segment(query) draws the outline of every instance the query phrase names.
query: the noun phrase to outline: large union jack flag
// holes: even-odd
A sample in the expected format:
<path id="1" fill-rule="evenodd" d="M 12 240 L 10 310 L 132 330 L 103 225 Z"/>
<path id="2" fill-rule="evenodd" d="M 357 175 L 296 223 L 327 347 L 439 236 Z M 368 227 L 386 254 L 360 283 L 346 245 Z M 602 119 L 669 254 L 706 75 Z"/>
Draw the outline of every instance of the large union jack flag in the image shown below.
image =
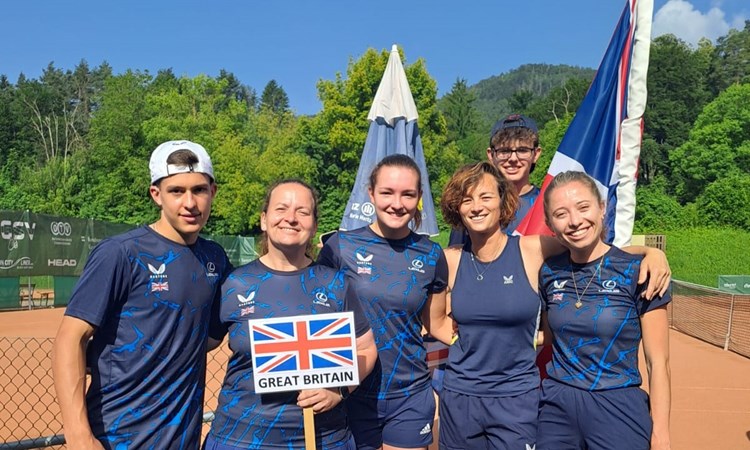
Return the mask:
<path id="1" fill-rule="evenodd" d="M 317 369 L 345 368 L 350 369 L 355 366 L 352 337 L 352 323 L 351 314 L 332 314 L 288 317 L 271 322 L 260 320 L 249 320 L 256 372 L 260 374 Z"/>

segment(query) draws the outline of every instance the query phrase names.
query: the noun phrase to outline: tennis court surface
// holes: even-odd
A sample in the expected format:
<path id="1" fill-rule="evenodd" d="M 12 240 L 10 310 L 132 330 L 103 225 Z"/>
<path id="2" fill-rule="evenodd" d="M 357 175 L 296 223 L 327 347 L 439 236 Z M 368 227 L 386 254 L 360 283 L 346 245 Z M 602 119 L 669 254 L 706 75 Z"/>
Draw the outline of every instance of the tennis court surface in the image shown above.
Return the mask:
<path id="1" fill-rule="evenodd" d="M 670 335 L 672 383 L 672 449 L 679 450 L 750 449 L 750 359 L 671 330 Z M 0 312 L 0 440 L 0 449 L 6 443 L 61 434 L 62 428 L 58 409 L 55 401 L 49 360 L 52 342 L 63 313 L 63 309 L 43 309 L 31 311 Z M 220 350 L 209 355 L 207 409 L 214 408 L 216 391 L 223 377 L 222 367 L 227 357 Z"/>

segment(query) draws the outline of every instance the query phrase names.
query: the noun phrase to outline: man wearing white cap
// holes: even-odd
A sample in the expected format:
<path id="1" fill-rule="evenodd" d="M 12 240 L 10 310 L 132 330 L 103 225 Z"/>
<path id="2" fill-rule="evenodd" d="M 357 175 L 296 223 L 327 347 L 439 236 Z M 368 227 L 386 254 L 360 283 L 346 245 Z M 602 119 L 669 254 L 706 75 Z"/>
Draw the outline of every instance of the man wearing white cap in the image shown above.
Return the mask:
<path id="1" fill-rule="evenodd" d="M 187 141 L 169 141 L 158 146 L 151 155 L 150 166 L 151 177 L 150 196 L 160 209 L 160 217 L 156 222 L 104 240 L 93 249 L 69 303 L 55 341 L 53 355 L 54 383 L 62 413 L 65 438 L 70 449 L 198 449 L 200 444 L 206 361 L 207 337 L 215 335 L 212 314 L 218 307 L 221 281 L 231 268 L 223 248 L 198 236 L 207 221 L 217 188 L 209 155 L 201 145 Z M 86 367 L 91 369 L 90 387 L 86 393 Z"/>

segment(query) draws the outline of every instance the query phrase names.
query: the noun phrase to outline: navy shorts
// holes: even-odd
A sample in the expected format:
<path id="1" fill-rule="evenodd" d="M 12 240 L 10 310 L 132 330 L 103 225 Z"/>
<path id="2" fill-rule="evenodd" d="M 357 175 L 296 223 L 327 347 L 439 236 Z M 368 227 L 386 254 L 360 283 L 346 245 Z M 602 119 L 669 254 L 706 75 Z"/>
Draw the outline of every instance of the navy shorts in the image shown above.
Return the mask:
<path id="1" fill-rule="evenodd" d="M 444 388 L 440 395 L 440 429 L 439 438 L 440 448 L 444 450 L 483 449 L 524 449 L 533 448 L 536 442 L 539 389 L 534 389 L 526 393 L 509 397 L 481 397 L 462 394 Z"/>
<path id="2" fill-rule="evenodd" d="M 599 391 L 589 391 L 569 386 L 546 378 L 542 383 L 537 450 L 557 450 L 586 448 L 592 450 L 602 449 L 613 450 L 649 450 L 652 427 L 652 420 L 650 415 L 648 394 L 638 387 L 629 387 Z"/>
<path id="3" fill-rule="evenodd" d="M 406 448 L 417 448 L 429 446 L 433 441 L 432 430 L 436 406 L 432 388 L 428 385 L 425 389 L 406 397 L 379 400 L 360 397 L 356 395 L 356 391 L 348 398 L 346 404 L 350 426 L 358 449 L 379 449 L 384 443 L 392 446 Z"/>
<path id="4" fill-rule="evenodd" d="M 244 450 L 248 447 L 237 447 L 220 443 L 217 441 L 209 434 L 203 443 L 202 450 Z M 353 437 L 350 437 L 346 442 L 342 442 L 334 447 L 326 446 L 321 447 L 326 450 L 335 448 L 337 450 L 356 450 L 356 446 Z M 282 445 L 285 443 L 279 443 L 279 447 L 290 448 L 286 445 Z M 320 442 L 315 442 L 320 446 Z M 304 444 L 303 446 L 299 448 L 304 448 Z"/>

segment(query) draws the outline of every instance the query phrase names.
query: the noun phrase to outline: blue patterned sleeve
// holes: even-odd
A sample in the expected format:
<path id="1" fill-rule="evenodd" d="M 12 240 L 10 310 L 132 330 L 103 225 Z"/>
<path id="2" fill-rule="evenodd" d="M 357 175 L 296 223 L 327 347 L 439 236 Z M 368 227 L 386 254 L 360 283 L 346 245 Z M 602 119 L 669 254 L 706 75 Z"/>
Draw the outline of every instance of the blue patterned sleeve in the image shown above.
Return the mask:
<path id="1" fill-rule="evenodd" d="M 638 285 L 636 292 L 636 306 L 640 316 L 648 312 L 671 302 L 671 294 L 672 288 L 671 284 L 664 296 L 658 296 L 649 301 L 641 297 L 641 294 L 646 288 L 648 282 Z"/>
<path id="2" fill-rule="evenodd" d="M 336 233 L 328 239 L 327 239 L 317 258 L 317 263 L 329 267 L 337 269 L 341 269 L 341 261 L 339 247 L 339 233 Z"/>
<path id="3" fill-rule="evenodd" d="M 443 251 L 438 246 L 439 255 L 438 259 L 436 263 L 435 276 L 430 288 L 430 293 L 438 293 L 443 291 L 447 288 L 448 282 L 448 267 L 447 260 Z"/>
<path id="4" fill-rule="evenodd" d="M 357 296 L 356 291 L 348 280 L 346 280 L 345 295 L 345 300 L 344 311 L 352 311 L 354 316 L 355 336 L 358 337 L 362 336 L 371 329 L 370 325 L 361 308 L 359 299 Z"/>
<path id="5" fill-rule="evenodd" d="M 106 238 L 93 249 L 86 263 L 82 274 L 72 293 L 65 315 L 81 319 L 96 327 L 100 326 L 108 315 L 108 311 L 114 306 L 125 302 L 129 294 L 131 282 L 131 264 L 127 253 L 120 242 Z"/>

